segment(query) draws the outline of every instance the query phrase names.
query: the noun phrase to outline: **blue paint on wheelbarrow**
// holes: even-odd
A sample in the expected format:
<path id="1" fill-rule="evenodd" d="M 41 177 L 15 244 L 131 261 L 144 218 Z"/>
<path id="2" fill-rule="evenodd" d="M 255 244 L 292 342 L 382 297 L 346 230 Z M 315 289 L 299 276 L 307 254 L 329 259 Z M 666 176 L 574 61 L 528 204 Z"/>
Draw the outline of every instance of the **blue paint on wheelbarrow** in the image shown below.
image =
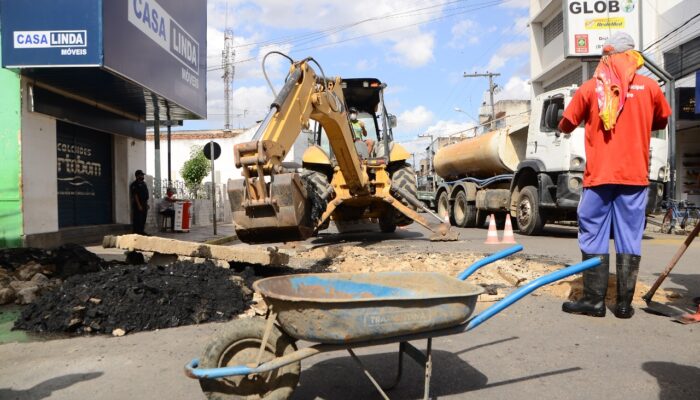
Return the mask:
<path id="1" fill-rule="evenodd" d="M 291 288 L 298 293 L 304 293 L 308 287 L 322 287 L 328 296 L 357 299 L 373 297 L 376 298 L 399 297 L 405 297 L 416 296 L 415 292 L 398 287 L 346 280 L 331 279 L 315 275 L 305 275 L 290 278 Z"/>

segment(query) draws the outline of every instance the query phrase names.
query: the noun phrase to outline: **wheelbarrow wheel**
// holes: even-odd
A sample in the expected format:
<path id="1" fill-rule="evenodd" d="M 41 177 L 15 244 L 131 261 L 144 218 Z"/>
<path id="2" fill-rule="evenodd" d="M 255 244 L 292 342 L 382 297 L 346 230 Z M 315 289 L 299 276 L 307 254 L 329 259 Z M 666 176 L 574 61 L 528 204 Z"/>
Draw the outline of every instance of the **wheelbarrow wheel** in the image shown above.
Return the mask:
<path id="1" fill-rule="evenodd" d="M 255 400 L 259 399 L 272 400 L 281 400 L 288 399 L 298 383 L 302 363 L 296 362 L 275 370 L 260 375 L 238 376 L 216 379 L 200 379 L 200 387 L 209 400 L 231 400 L 236 399 Z M 267 321 L 259 318 L 246 319 L 234 320 L 207 345 L 200 364 L 200 368 L 216 368 L 255 363 L 263 337 Z M 296 347 L 291 339 L 274 325 L 265 350 L 261 359 L 262 363 L 295 351 Z"/>

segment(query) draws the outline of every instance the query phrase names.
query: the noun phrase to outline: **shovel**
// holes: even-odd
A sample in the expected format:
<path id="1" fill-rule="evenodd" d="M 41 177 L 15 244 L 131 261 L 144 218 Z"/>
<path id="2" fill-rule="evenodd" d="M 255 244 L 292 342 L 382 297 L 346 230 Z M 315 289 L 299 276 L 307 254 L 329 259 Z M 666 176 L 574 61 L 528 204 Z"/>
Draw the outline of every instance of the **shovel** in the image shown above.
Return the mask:
<path id="1" fill-rule="evenodd" d="M 697 223 L 692 232 L 688 235 L 683 243 L 674 255 L 670 262 L 647 293 L 641 298 L 646 302 L 647 306 L 646 311 L 675 318 L 684 318 L 678 311 L 667 305 L 661 304 L 653 301 L 652 298 L 656 291 L 672 270 L 700 231 L 700 223 Z M 692 318 L 692 314 L 686 314 Z M 700 322 L 699 320 L 694 322 Z"/>

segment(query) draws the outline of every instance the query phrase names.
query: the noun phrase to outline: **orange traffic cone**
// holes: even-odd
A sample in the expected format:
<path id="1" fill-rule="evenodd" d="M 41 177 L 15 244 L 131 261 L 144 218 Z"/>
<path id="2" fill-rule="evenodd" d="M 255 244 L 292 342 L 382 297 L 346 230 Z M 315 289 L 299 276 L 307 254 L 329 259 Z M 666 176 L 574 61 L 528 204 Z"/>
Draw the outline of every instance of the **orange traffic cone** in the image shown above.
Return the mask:
<path id="1" fill-rule="evenodd" d="M 506 219 L 503 237 L 501 243 L 504 244 L 517 244 L 514 237 L 510 215 L 506 215 Z"/>
<path id="2" fill-rule="evenodd" d="M 487 238 L 485 242 L 485 244 L 499 244 L 498 234 L 497 231 L 495 217 L 492 213 L 490 216 L 489 228 L 488 229 Z"/>

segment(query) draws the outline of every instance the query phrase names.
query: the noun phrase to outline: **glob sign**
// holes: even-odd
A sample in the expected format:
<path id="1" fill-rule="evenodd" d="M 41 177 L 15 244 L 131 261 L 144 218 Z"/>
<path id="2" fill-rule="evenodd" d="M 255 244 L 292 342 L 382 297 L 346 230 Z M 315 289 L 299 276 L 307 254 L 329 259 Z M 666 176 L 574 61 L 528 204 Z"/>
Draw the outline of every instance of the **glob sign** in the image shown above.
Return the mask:
<path id="1" fill-rule="evenodd" d="M 637 49 L 641 48 L 641 0 L 568 0 L 563 3 L 565 23 L 564 39 L 565 43 L 565 56 L 570 57 L 580 57 L 601 56 L 604 42 L 616 31 L 623 31 L 629 34 L 633 39 Z"/>

